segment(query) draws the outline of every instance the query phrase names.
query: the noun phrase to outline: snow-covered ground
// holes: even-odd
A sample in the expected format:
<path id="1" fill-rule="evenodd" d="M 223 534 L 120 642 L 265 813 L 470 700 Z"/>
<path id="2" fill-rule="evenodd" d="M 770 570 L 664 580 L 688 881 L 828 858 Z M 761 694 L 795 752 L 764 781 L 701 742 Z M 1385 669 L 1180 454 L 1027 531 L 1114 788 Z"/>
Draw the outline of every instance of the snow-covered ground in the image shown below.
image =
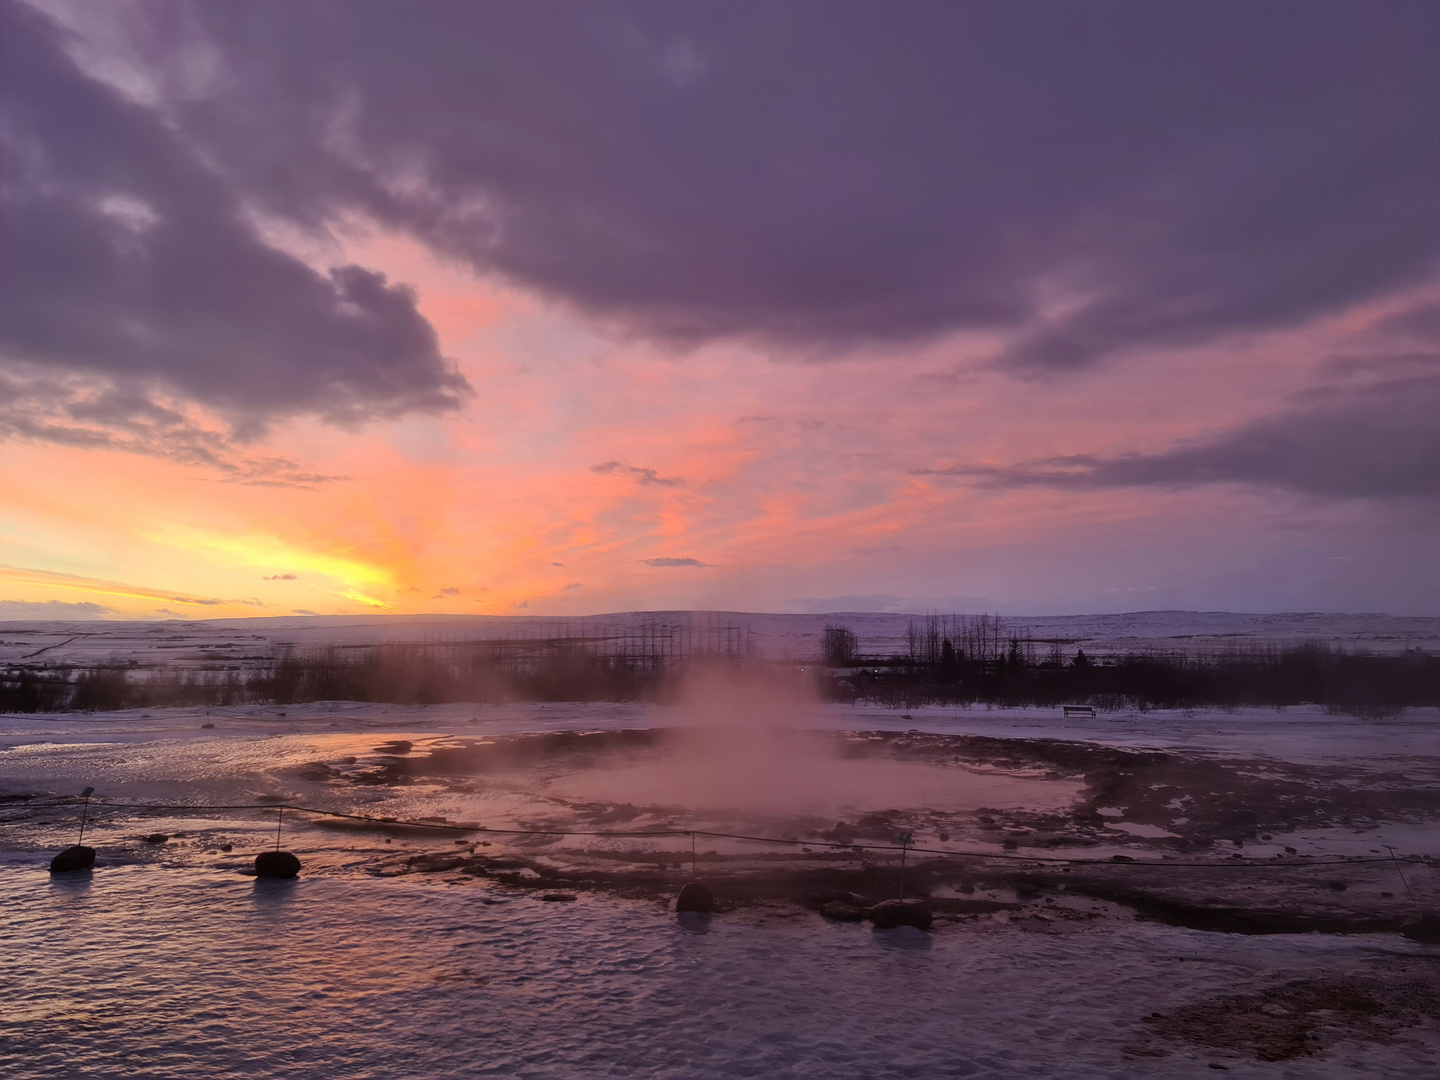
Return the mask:
<path id="1" fill-rule="evenodd" d="M 131 660 L 145 665 L 268 659 L 287 646 L 306 648 L 408 642 L 429 644 L 499 638 L 583 637 L 614 638 L 650 632 L 699 649 L 734 650 L 738 645 L 757 657 L 803 661 L 818 657 L 825 627 L 838 624 L 854 631 L 863 654 L 890 655 L 905 652 L 907 628 L 918 616 L 884 613 L 839 613 L 816 615 L 700 611 L 696 612 L 631 612 L 571 619 L 518 616 L 375 615 L 146 622 L 0 622 L 0 664 L 20 661 L 80 664 Z M 1098 656 L 1131 652 L 1209 652 L 1237 646 L 1309 642 L 1389 654 L 1413 650 L 1440 652 L 1440 618 L 1375 614 L 1254 614 L 1215 612 L 1162 611 L 1106 615 L 1005 617 L 1009 632 Z"/>
<path id="2" fill-rule="evenodd" d="M 239 872 L 274 838 L 274 811 L 158 816 L 98 809 L 86 839 L 101 851 L 94 873 L 50 877 L 47 857 L 73 838 L 76 807 L 25 807 L 93 785 L 100 800 L 253 803 L 269 798 L 386 816 L 509 824 L 573 820 L 633 804 L 619 827 L 711 826 L 738 797 L 787 799 L 795 821 L 865 820 L 866 812 L 923 813 L 921 842 L 936 843 L 937 813 L 958 823 L 949 843 L 1001 853 L 1001 834 L 963 830 L 992 811 L 1027 854 L 1044 830 L 1020 825 L 1064 813 L 1080 797 L 1081 777 L 1026 763 L 951 762 L 947 756 L 798 757 L 786 748 L 828 738 L 970 739 L 997 745 L 1139 752 L 1260 777 L 1313 776 L 1337 792 L 1434 790 L 1440 713 L 1420 709 L 1383 722 L 1329 716 L 1319 709 L 1114 713 L 1076 721 L 1042 709 L 881 709 L 797 703 L 786 707 L 784 737 L 746 726 L 738 741 L 699 742 L 704 771 L 676 777 L 667 746 L 509 765 L 467 778 L 436 775 L 433 761 L 534 733 L 682 731 L 695 721 L 683 708 L 628 704 L 388 705 L 335 702 L 309 705 L 0 717 L 0 796 L 31 795 L 0 812 L 0 1072 L 7 1076 L 606 1077 L 1093 1077 L 1233 1075 L 1270 1078 L 1433 1076 L 1440 1026 L 1388 1007 L 1374 1021 L 1325 1006 L 1306 1013 L 1312 1054 L 1266 1062 L 1243 1036 L 1204 1041 L 1206 1011 L 1238 994 L 1245 1023 L 1280 1023 L 1295 1010 L 1288 985 L 1403 987 L 1425 978 L 1436 950 L 1391 933 L 1232 935 L 1138 920 L 1130 909 L 1050 891 L 1022 900 L 995 882 L 966 897 L 1004 901 L 993 913 L 943 919 L 932 934 L 829 922 L 795 905 L 756 903 L 699 923 L 679 921 L 658 898 L 583 889 L 572 903 L 543 903 L 539 892 L 453 869 L 407 874 L 409 863 L 474 852 L 477 837 L 331 830 L 286 814 L 283 840 L 306 861 L 299 881 L 258 881 Z M 1257 837 L 1240 850 L 1249 862 L 1370 854 L 1391 843 L 1401 855 L 1439 854 L 1433 813 Z M 594 839 L 553 843 L 494 835 L 479 851 L 511 854 L 539 867 L 658 857 L 688 862 L 688 842 Z M 1083 855 L 1161 858 L 1168 831 L 1104 806 Z M 1352 906 L 1404 904 L 1393 866 L 1367 863 L 1339 897 Z M 415 762 L 414 783 L 360 782 L 389 763 Z M 1433 868 L 1406 862 L 1410 884 L 1428 898 L 1440 877 Z M 723 892 L 724 862 L 700 863 Z M 721 858 L 746 846 L 706 840 Z"/>

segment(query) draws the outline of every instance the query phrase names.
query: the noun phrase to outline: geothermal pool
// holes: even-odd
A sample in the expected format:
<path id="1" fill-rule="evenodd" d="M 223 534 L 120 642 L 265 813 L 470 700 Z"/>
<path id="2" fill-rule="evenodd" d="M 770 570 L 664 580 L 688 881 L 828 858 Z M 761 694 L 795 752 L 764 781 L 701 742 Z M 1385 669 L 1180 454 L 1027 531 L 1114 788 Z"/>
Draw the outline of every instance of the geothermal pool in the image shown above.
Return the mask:
<path id="1" fill-rule="evenodd" d="M 1440 1057 L 1432 947 L 1386 932 L 1235 934 L 1155 921 L 1123 896 L 1106 900 L 1111 853 L 1150 863 L 1203 860 L 1275 864 L 1194 885 L 1192 892 L 1354 918 L 1407 903 L 1390 864 L 1305 864 L 1396 847 L 1401 856 L 1435 855 L 1436 717 L 1423 712 L 1376 725 L 1313 713 L 1114 715 L 1067 723 L 1041 712 L 809 710 L 786 729 L 726 733 L 681 726 L 663 709 L 634 706 L 317 706 L 297 708 L 0 718 L 0 1070 L 7 1076 L 609 1077 L 1094 1077 L 1214 1075 L 1213 1064 L 1242 1077 L 1429 1077 Z M 274 836 L 274 810 L 159 815 L 97 807 L 88 838 L 101 852 L 94 872 L 50 877 L 48 855 L 73 839 L 76 806 L 37 806 L 89 786 L 113 802 L 257 803 L 279 798 L 353 813 L 556 829 L 764 828 L 806 847 L 702 841 L 699 872 L 734 901 L 705 921 L 680 921 L 667 903 L 690 873 L 686 840 L 442 834 L 392 827 L 329 828 L 287 813 L 283 841 L 306 861 L 298 881 L 259 881 L 242 873 Z M 941 913 L 932 934 L 825 921 L 800 899 L 824 887 L 892 889 L 894 853 L 834 854 L 823 839 L 839 830 L 876 845 L 912 829 L 920 842 L 992 854 L 935 866 L 920 881 Z M 1238 792 L 1269 808 L 1240 848 L 1231 843 L 1228 802 Z M 1434 863 L 1406 861 L 1407 883 L 1431 903 L 1440 886 Z M 1068 867 L 998 861 L 1007 855 L 1088 859 Z M 558 875 L 575 900 L 545 902 L 545 875 Z"/>
<path id="2" fill-rule="evenodd" d="M 7 1076 L 435 1077 L 447 1075 L 725 1077 L 1096 1077 L 1208 1075 L 1213 1061 L 1244 1077 L 1423 1076 L 1434 1065 L 1434 1032 L 1404 1033 L 1386 1045 L 1343 1043 L 1319 1058 L 1264 1063 L 1229 1051 L 1179 1047 L 1159 1059 L 1144 1018 L 1194 1000 L 1306 978 L 1419 964 L 1424 947 L 1377 935 L 1244 938 L 1152 925 L 1056 937 L 1004 926 L 963 933 L 883 932 L 817 920 L 722 917 L 689 928 L 653 905 L 593 897 L 562 905 L 436 881 L 374 880 L 338 874 L 277 884 L 202 869 L 115 867 L 76 879 L 49 879 L 34 862 L 9 862 L 3 873 L 0 1062 Z"/>

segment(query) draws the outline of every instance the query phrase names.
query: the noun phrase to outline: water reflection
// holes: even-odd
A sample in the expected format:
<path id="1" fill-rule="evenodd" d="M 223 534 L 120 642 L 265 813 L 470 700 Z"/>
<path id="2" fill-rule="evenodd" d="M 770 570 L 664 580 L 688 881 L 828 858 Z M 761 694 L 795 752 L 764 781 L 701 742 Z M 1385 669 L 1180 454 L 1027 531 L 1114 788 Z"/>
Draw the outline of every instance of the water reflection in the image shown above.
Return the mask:
<path id="1" fill-rule="evenodd" d="M 255 877 L 252 898 L 257 905 L 272 906 L 283 904 L 295 893 L 299 885 L 299 878 L 281 878 Z"/>
<path id="2" fill-rule="evenodd" d="M 900 926 L 890 929 L 877 929 L 872 932 L 872 938 L 878 944 L 889 948 L 926 951 L 933 947 L 933 939 L 929 933 L 910 926 Z"/>
<path id="3" fill-rule="evenodd" d="M 711 913 L 701 912 L 681 912 L 676 915 L 677 924 L 684 930 L 691 933 L 704 934 L 710 932 L 713 917 Z"/>
<path id="4" fill-rule="evenodd" d="M 89 892 L 93 878 L 93 870 L 88 868 L 81 870 L 75 870 L 49 874 L 49 883 L 52 890 L 58 894 L 65 894 L 79 896 Z"/>

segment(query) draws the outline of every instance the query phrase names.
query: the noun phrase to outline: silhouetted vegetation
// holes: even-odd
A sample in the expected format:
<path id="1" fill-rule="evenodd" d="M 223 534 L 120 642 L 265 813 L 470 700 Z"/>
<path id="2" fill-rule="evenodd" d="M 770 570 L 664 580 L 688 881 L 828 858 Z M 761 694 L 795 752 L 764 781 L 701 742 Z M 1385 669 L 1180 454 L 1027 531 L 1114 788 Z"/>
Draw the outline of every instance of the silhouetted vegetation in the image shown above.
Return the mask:
<path id="1" fill-rule="evenodd" d="M 923 705 L 989 703 L 1014 706 L 1092 705 L 1101 708 L 1157 708 L 1321 705 L 1338 712 L 1364 716 L 1393 715 L 1404 707 L 1440 705 L 1440 657 L 1417 652 L 1394 656 L 1352 652 L 1317 644 L 1238 647 L 1212 654 L 1139 653 L 1094 660 L 1078 648 L 1069 658 L 1061 642 L 1039 642 L 1010 633 L 999 618 L 931 616 L 910 625 L 905 656 L 858 658 L 832 674 L 831 695 L 840 700 L 867 701 L 903 708 Z M 1043 646 L 1049 646 L 1044 660 L 1036 660 Z"/>
<path id="2" fill-rule="evenodd" d="M 1315 645 L 1240 647 L 1213 654 L 1149 653 L 1093 658 L 1068 642 L 1031 640 L 1011 632 L 998 617 L 929 616 L 911 623 L 903 655 L 863 656 L 855 632 L 842 625 L 827 625 L 820 639 L 821 691 L 836 701 L 864 701 L 900 708 L 934 704 L 1026 706 L 1092 705 L 1103 709 L 1320 705 L 1362 717 L 1391 715 L 1408 706 L 1440 706 L 1440 658 L 1429 654 L 1375 655 Z M 217 663 L 189 667 L 14 665 L 0 672 L 0 711 L 14 713 L 134 709 L 176 705 L 214 707 L 340 700 L 424 705 L 450 702 L 663 700 L 680 664 L 705 656 L 751 664 L 749 634 L 728 625 L 680 636 L 657 624 L 633 635 L 352 646 L 290 652 L 251 664 Z"/>

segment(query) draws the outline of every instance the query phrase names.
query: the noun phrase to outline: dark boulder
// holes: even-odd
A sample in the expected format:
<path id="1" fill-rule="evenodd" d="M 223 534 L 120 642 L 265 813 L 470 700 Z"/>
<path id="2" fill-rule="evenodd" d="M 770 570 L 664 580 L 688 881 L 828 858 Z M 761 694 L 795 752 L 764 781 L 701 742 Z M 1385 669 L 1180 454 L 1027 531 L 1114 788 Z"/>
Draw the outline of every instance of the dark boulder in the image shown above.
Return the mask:
<path id="1" fill-rule="evenodd" d="M 1409 939 L 1430 944 L 1440 943 L 1440 913 L 1428 912 L 1414 916 L 1406 921 L 1402 926 L 1402 934 Z"/>
<path id="2" fill-rule="evenodd" d="M 911 926 L 921 930 L 928 930 L 933 923 L 933 916 L 927 904 L 917 899 L 896 899 L 884 901 L 871 908 L 868 914 L 876 929 L 889 929 L 901 926 Z"/>
<path id="3" fill-rule="evenodd" d="M 548 893 L 541 896 L 542 902 L 572 902 L 577 900 L 577 895 L 568 893 Z"/>
<path id="4" fill-rule="evenodd" d="M 50 866 L 50 872 L 59 873 L 93 868 L 96 852 L 92 847 L 77 844 L 63 850 L 52 859 Z"/>
<path id="5" fill-rule="evenodd" d="M 818 912 L 827 919 L 839 921 L 861 921 L 864 917 L 864 910 L 844 901 L 831 901 L 821 905 Z"/>
<path id="6" fill-rule="evenodd" d="M 151 844 L 162 844 L 168 841 L 170 838 L 167 834 L 159 833 L 151 833 L 142 838 L 144 841 Z"/>
<path id="7" fill-rule="evenodd" d="M 259 854 L 255 860 L 255 872 L 257 877 L 282 878 L 293 878 L 299 873 L 301 866 L 299 859 L 288 851 L 267 851 Z"/>
<path id="8" fill-rule="evenodd" d="M 675 911 L 680 912 L 712 912 L 714 907 L 714 897 L 708 887 L 698 882 L 689 882 L 682 888 L 677 898 Z"/>

